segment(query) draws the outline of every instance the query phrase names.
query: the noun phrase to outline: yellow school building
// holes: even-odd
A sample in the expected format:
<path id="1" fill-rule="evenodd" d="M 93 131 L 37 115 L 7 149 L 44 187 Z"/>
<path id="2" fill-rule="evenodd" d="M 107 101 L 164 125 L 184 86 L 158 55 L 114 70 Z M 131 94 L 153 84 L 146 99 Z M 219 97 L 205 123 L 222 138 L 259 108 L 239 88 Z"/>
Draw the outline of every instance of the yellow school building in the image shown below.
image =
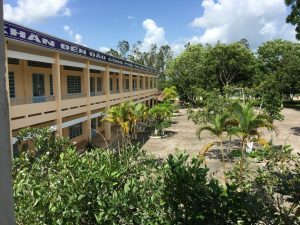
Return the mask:
<path id="1" fill-rule="evenodd" d="M 90 140 L 97 132 L 101 132 L 107 140 L 111 139 L 112 133 L 111 124 L 102 122 L 103 115 L 110 107 L 128 101 L 143 102 L 149 106 L 153 105 L 158 94 L 158 88 L 157 71 L 151 68 L 111 56 L 98 51 L 33 30 L 29 28 L 5 21 L 4 26 L 6 57 L 6 74 L 8 90 L 10 113 L 12 144 L 16 144 L 16 137 L 20 129 L 31 126 L 36 127 L 49 127 L 59 135 L 70 138 L 72 142 L 80 143 Z"/>

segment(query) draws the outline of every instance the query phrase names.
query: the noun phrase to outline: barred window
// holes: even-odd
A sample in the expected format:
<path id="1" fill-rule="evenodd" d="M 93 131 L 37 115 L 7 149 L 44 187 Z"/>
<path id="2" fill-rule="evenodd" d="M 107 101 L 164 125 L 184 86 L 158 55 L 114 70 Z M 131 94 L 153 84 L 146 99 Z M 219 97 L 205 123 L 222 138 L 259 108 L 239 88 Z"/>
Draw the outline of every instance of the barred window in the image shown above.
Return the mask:
<path id="1" fill-rule="evenodd" d="M 102 78 L 101 77 L 97 77 L 97 91 L 100 91 L 98 92 L 102 91 Z"/>
<path id="2" fill-rule="evenodd" d="M 101 70 L 91 69 L 90 68 L 90 73 L 101 73 Z"/>
<path id="3" fill-rule="evenodd" d="M 81 135 L 82 135 L 83 131 L 82 130 L 82 123 L 78 123 L 78 124 L 73 125 L 69 127 L 69 138 L 72 139 Z"/>
<path id="4" fill-rule="evenodd" d="M 129 79 L 126 79 L 125 82 L 125 87 L 128 91 L 130 85 L 129 84 Z"/>
<path id="5" fill-rule="evenodd" d="M 53 77 L 51 73 L 49 77 L 50 89 L 50 95 L 53 95 Z"/>
<path id="6" fill-rule="evenodd" d="M 8 58 L 8 64 L 10 64 L 19 65 L 20 63 L 19 64 L 19 59 L 15 58 Z"/>
<path id="7" fill-rule="evenodd" d="M 10 96 L 11 98 L 15 98 L 15 83 L 14 72 L 9 72 L 9 90 Z"/>
<path id="8" fill-rule="evenodd" d="M 64 66 L 64 68 L 63 66 L 64 70 L 75 71 L 81 71 L 82 73 L 83 69 L 83 68 L 68 66 Z"/>
<path id="9" fill-rule="evenodd" d="M 114 79 L 110 78 L 110 83 L 109 81 L 110 85 L 110 90 L 113 90 L 113 80 Z"/>
<path id="10" fill-rule="evenodd" d="M 140 78 L 140 89 L 143 89 L 143 80 L 144 79 Z"/>
<path id="11" fill-rule="evenodd" d="M 120 79 L 116 78 L 116 90 L 119 90 L 119 80 Z"/>
<path id="12" fill-rule="evenodd" d="M 51 63 L 47 63 L 43 62 L 33 61 L 29 60 L 28 62 L 27 60 L 28 66 L 35 67 L 48 68 L 52 68 L 52 64 Z"/>
<path id="13" fill-rule="evenodd" d="M 79 76 L 67 76 L 67 93 L 70 94 L 81 93 L 81 77 Z"/>

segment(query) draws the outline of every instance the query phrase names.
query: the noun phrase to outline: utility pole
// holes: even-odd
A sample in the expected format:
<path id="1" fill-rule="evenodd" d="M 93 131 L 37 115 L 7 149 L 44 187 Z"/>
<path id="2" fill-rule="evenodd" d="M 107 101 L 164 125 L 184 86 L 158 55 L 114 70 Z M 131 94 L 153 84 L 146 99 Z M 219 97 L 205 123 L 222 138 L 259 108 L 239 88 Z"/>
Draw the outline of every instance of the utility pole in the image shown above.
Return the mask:
<path id="1" fill-rule="evenodd" d="M 13 196 L 12 185 L 12 162 L 10 132 L 10 122 L 9 113 L 7 88 L 5 75 L 6 73 L 6 65 L 5 46 L 4 31 L 3 8 L 3 0 L 0 0 L 0 123 L 1 127 L 0 136 L 0 225 L 15 225 L 16 223 L 15 218 Z"/>

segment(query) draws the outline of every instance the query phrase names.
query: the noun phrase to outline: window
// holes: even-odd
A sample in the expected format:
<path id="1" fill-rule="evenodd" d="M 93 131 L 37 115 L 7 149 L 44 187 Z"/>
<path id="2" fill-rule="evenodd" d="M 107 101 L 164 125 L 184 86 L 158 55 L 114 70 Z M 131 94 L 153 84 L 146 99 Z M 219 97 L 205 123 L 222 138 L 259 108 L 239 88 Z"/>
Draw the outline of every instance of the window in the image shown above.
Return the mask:
<path id="1" fill-rule="evenodd" d="M 73 125 L 69 127 L 69 138 L 72 139 L 81 135 L 82 133 L 82 123 L 78 123 L 78 124 Z"/>
<path id="2" fill-rule="evenodd" d="M 52 64 L 51 63 L 47 63 L 43 62 L 33 61 L 29 60 L 28 62 L 27 60 L 28 66 L 35 67 L 48 68 L 52 68 Z"/>
<path id="3" fill-rule="evenodd" d="M 90 91 L 91 93 L 95 92 L 95 78 L 94 77 L 90 77 Z"/>
<path id="4" fill-rule="evenodd" d="M 11 98 L 15 98 L 15 85 L 14 72 L 9 72 L 9 90 L 10 96 Z"/>
<path id="5" fill-rule="evenodd" d="M 19 64 L 19 59 L 13 58 L 8 58 L 8 64 L 20 65 Z"/>
<path id="6" fill-rule="evenodd" d="M 49 77 L 50 89 L 50 94 L 52 97 L 53 93 L 53 77 L 51 73 Z"/>
<path id="7" fill-rule="evenodd" d="M 150 78 L 150 86 L 151 90 L 153 86 L 153 80 L 154 79 Z"/>
<path id="8" fill-rule="evenodd" d="M 64 66 L 64 70 L 75 71 L 81 71 L 82 73 L 83 69 L 83 68 L 68 66 Z"/>
<path id="9" fill-rule="evenodd" d="M 126 79 L 125 82 L 125 87 L 128 91 L 129 89 L 129 79 Z"/>
<path id="10" fill-rule="evenodd" d="M 144 79 L 140 78 L 140 89 L 143 89 L 143 80 Z"/>
<path id="11" fill-rule="evenodd" d="M 110 83 L 109 81 L 110 87 L 111 92 L 113 89 L 113 80 L 114 79 L 110 78 Z"/>
<path id="12" fill-rule="evenodd" d="M 70 94 L 81 93 L 81 77 L 79 76 L 67 76 L 67 93 Z"/>
<path id="13" fill-rule="evenodd" d="M 101 77 L 97 77 L 97 91 L 100 91 L 98 92 L 102 91 L 102 78 Z"/>
<path id="14" fill-rule="evenodd" d="M 116 78 L 116 90 L 119 90 L 119 80 L 120 79 Z"/>

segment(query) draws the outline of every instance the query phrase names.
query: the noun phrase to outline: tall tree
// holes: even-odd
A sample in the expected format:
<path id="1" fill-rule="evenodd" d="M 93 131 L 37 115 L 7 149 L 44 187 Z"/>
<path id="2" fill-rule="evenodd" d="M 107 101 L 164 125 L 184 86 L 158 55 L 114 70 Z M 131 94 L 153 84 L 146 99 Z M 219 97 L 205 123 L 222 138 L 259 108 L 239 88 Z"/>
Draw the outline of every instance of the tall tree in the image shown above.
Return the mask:
<path id="1" fill-rule="evenodd" d="M 130 48 L 129 42 L 125 40 L 121 40 L 123 41 L 119 41 L 117 47 L 118 51 L 120 54 L 122 58 L 126 59 L 127 57 L 127 53 L 129 52 Z"/>
<path id="2" fill-rule="evenodd" d="M 286 21 L 288 23 L 290 23 L 296 26 L 296 37 L 299 41 L 300 39 L 300 0 L 285 0 L 286 5 L 291 7 L 291 11 L 289 15 L 287 16 Z"/>
<path id="3" fill-rule="evenodd" d="M 196 103 L 196 96 L 197 94 L 195 90 L 196 88 L 211 89 L 218 86 L 217 78 L 212 69 L 211 64 L 208 57 L 208 53 L 211 47 L 210 46 L 204 47 L 201 45 L 190 45 L 177 57 L 171 61 L 167 68 L 166 72 L 175 86 L 179 94 L 182 99 L 191 103 L 194 104 Z"/>
<path id="4" fill-rule="evenodd" d="M 111 48 L 110 50 L 105 53 L 115 57 L 121 57 L 120 53 L 118 51 Z"/>
<path id="5" fill-rule="evenodd" d="M 6 71 L 5 63 L 6 59 L 4 47 L 4 35 L 3 6 L 3 1 L 0 1 L 0 65 L 0 115 L 1 132 L 0 139 L 0 201 L 0 224 L 7 225 L 12 225 L 16 224 L 14 210 L 13 196 L 12 183 L 12 161 L 10 135 L 10 123 L 9 112 L 7 88 L 5 75 Z"/>
<path id="6" fill-rule="evenodd" d="M 281 93 L 287 95 L 292 101 L 292 99 L 296 93 L 300 92 L 300 44 L 289 41 L 279 39 L 266 42 L 259 47 L 257 51 L 263 73 L 266 76 L 270 76 L 275 77 L 279 85 Z M 266 77 L 262 77 L 259 79 L 266 79 Z"/>
<path id="7" fill-rule="evenodd" d="M 246 48 L 244 44 L 236 42 L 228 45 L 220 43 L 218 43 L 211 49 L 210 53 L 211 63 L 214 67 L 215 72 L 219 80 L 224 87 L 232 83 L 244 83 L 242 84 L 248 83 L 250 79 L 256 72 L 256 59 L 254 55 L 250 49 Z"/>

